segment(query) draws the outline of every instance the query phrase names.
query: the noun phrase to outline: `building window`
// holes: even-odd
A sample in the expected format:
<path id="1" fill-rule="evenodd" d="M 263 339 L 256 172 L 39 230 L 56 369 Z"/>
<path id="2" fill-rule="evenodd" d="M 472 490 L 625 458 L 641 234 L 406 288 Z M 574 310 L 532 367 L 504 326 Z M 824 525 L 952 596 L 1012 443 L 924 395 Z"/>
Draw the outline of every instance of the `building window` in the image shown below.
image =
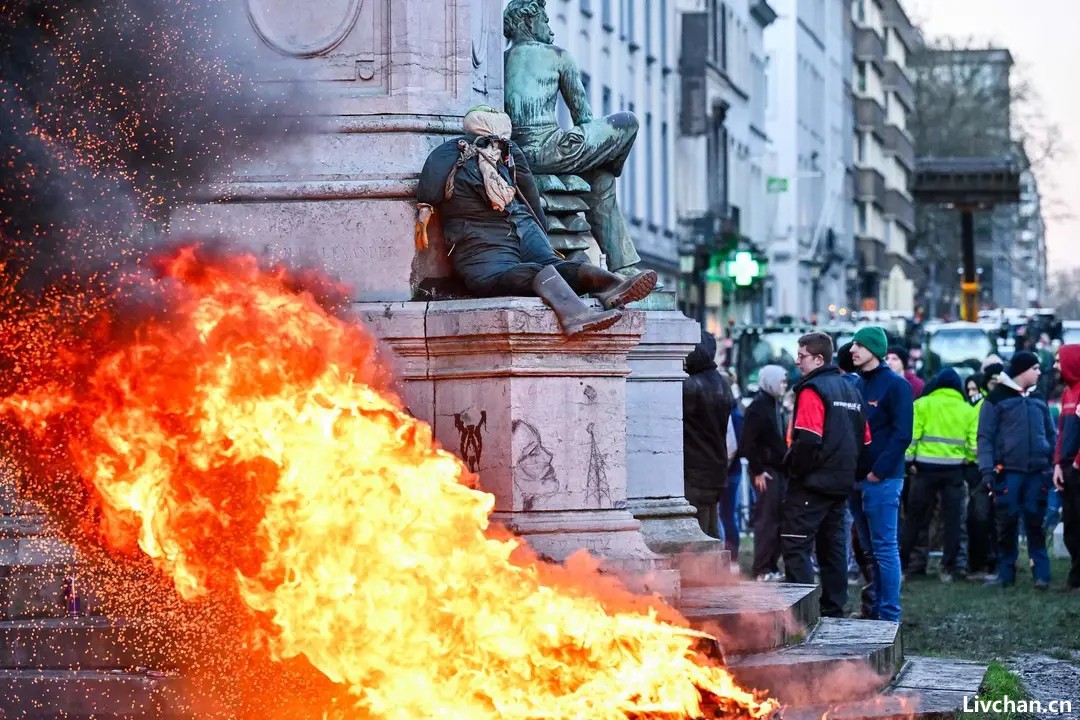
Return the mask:
<path id="1" fill-rule="evenodd" d="M 656 60 L 653 54 L 652 41 L 653 30 L 652 32 L 652 3 L 646 0 L 644 7 L 645 12 L 643 28 L 644 42 L 646 58 L 650 60 Z"/>
<path id="2" fill-rule="evenodd" d="M 592 14 L 591 0 L 579 0 L 580 6 L 580 11 L 586 16 L 591 16 Z"/>
<path id="3" fill-rule="evenodd" d="M 655 223 L 655 192 L 657 183 L 655 181 L 655 140 L 653 136 L 653 122 L 652 113 L 646 112 L 645 117 L 645 136 L 647 145 L 645 146 L 646 156 L 645 182 L 646 190 L 646 203 L 644 215 L 650 223 Z"/>
<path id="4" fill-rule="evenodd" d="M 601 98 L 601 109 L 604 116 L 610 115 L 612 112 L 612 92 L 609 86 L 603 86 Z"/>
<path id="5" fill-rule="evenodd" d="M 661 122 L 661 158 L 662 194 L 661 202 L 662 208 L 661 213 L 663 229 L 667 230 L 671 228 L 670 201 L 670 164 L 668 161 L 669 154 L 668 137 L 668 124 L 665 122 Z"/>
<path id="6" fill-rule="evenodd" d="M 868 222 L 867 217 L 867 204 L 863 202 L 859 202 L 857 205 L 857 230 L 860 235 L 867 235 L 867 226 Z"/>
<path id="7" fill-rule="evenodd" d="M 627 186 L 627 215 L 631 218 L 635 218 L 639 216 L 636 210 L 637 190 L 638 184 L 636 154 L 632 152 L 628 155 L 627 164 L 627 173 L 628 177 Z M 634 103 L 630 102 L 627 107 L 628 112 L 633 113 L 635 108 Z"/>
<path id="8" fill-rule="evenodd" d="M 590 75 L 581 71 L 580 75 L 586 99 L 588 100 L 591 106 L 592 101 L 591 90 L 591 79 Z"/>
<path id="9" fill-rule="evenodd" d="M 625 28 L 626 38 L 629 44 L 631 51 L 637 49 L 638 45 L 636 41 L 635 26 L 635 10 L 636 0 L 626 0 L 626 23 Z"/>
<path id="10" fill-rule="evenodd" d="M 855 19 L 859 22 L 865 22 L 866 18 L 865 9 L 865 0 L 854 0 L 855 12 L 854 10 Z"/>
<path id="11" fill-rule="evenodd" d="M 710 210 L 719 215 L 725 213 L 728 202 L 728 189 L 727 185 L 728 169 L 728 132 L 725 126 L 726 114 L 726 108 L 718 105 L 714 110 L 707 143 L 707 160 L 709 180 L 709 204 Z"/>
<path id="12" fill-rule="evenodd" d="M 866 63 L 858 63 L 857 68 L 857 88 L 859 92 L 865 93 L 867 89 L 867 74 Z"/>
<path id="13" fill-rule="evenodd" d="M 865 135 L 860 132 L 856 133 L 857 157 L 857 161 L 861 163 L 865 162 L 866 148 Z"/>
<path id="14" fill-rule="evenodd" d="M 612 32 L 614 29 L 614 20 L 612 8 L 612 0 L 602 0 L 601 8 L 602 18 L 602 24 L 605 31 Z"/>
<path id="15" fill-rule="evenodd" d="M 668 66 L 668 58 L 667 49 L 668 39 L 667 35 L 668 31 L 667 20 L 667 0 L 660 0 L 660 55 L 659 55 L 662 66 Z"/>
<path id="16" fill-rule="evenodd" d="M 720 4 L 720 43 L 719 50 L 720 54 L 719 61 L 720 67 L 725 70 L 727 69 L 728 41 L 728 21 L 728 11 L 723 3 Z"/>

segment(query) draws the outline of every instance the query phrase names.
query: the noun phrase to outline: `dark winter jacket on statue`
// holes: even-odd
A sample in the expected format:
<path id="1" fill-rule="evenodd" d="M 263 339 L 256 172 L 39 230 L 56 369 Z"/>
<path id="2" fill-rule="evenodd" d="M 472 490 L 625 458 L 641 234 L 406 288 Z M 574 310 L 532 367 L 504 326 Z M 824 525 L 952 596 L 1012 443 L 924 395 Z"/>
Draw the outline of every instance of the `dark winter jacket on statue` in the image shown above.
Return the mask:
<path id="1" fill-rule="evenodd" d="M 511 202 L 505 210 L 494 209 L 483 190 L 484 186 L 477 156 L 465 161 L 455 174 L 452 198 L 445 199 L 445 184 L 459 157 L 458 140 L 476 141 L 476 136 L 464 135 L 448 141 L 437 147 L 428 158 L 421 172 L 417 189 L 417 201 L 438 207 L 446 240 L 449 246 L 468 240 L 502 239 L 516 227 L 536 224 L 536 230 L 542 231 L 539 222 L 546 224 L 541 205 L 540 195 L 526 159 L 516 143 L 509 141 L 513 166 L 512 170 L 499 164 L 499 174 L 519 189 L 528 203 L 528 208 L 518 200 Z M 529 206 L 537 214 L 536 220 L 529 214 Z"/>
<path id="2" fill-rule="evenodd" d="M 685 360 L 688 376 L 683 382 L 684 487 L 688 501 L 697 505 L 717 502 L 727 483 L 729 459 L 727 445 L 727 429 L 734 403 L 733 393 L 727 381 L 720 373 L 715 362 L 716 342 L 711 334 L 702 331 L 701 341 Z"/>

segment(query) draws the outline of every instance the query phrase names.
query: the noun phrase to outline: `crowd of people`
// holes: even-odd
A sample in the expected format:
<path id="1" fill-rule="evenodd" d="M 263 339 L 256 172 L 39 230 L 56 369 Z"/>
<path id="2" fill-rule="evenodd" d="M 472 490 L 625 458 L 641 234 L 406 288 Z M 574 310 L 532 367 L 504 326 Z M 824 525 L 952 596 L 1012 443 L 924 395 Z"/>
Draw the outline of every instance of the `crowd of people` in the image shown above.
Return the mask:
<path id="1" fill-rule="evenodd" d="M 940 581 L 975 580 L 997 588 L 1016 584 L 1020 532 L 1025 535 L 1033 588 L 1044 592 L 1051 586 L 1047 535 L 1061 518 L 1071 566 L 1065 587 L 1080 590 L 1080 345 L 1062 345 L 1048 378 L 1037 354 L 1019 350 L 1005 362 L 995 355 L 987 358 L 980 371 L 965 380 L 951 367 L 924 381 L 909 365 L 910 354 L 904 347 L 890 347 L 882 327 L 863 327 L 847 345 L 836 349 L 829 334 L 811 333 L 799 338 L 796 379 L 778 364 L 759 368 L 757 392 L 743 410 L 730 379 L 716 363 L 716 341 L 708 332 L 687 359 L 683 394 L 685 489 L 704 533 L 723 540 L 735 559 L 739 552 L 738 482 L 745 468 L 751 484 L 754 549 L 751 573 L 757 580 L 821 584 L 821 615 L 837 617 L 846 614 L 850 576 L 861 576 L 864 584 L 856 616 L 898 622 L 902 613 L 900 591 L 903 580 L 927 575 L 931 546 L 941 545 Z M 1060 412 L 1055 419 L 1048 400 L 1060 395 Z"/>

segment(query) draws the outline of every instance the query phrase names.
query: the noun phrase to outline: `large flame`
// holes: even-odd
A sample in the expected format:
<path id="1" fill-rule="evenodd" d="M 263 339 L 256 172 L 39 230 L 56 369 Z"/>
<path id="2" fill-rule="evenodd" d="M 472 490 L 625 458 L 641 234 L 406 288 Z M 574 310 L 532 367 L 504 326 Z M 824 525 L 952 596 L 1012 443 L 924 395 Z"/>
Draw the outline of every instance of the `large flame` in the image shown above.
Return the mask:
<path id="1" fill-rule="evenodd" d="M 280 272 L 262 272 L 253 258 L 208 261 L 188 247 L 163 262 L 160 290 L 170 299 L 167 314 L 143 321 L 129 339 L 102 356 L 79 382 L 48 382 L 3 402 L 26 427 L 41 430 L 62 421 L 77 428 L 69 440 L 72 461 L 101 505 L 101 532 L 113 548 L 139 548 L 170 576 L 185 599 L 220 591 L 239 595 L 261 623 L 260 640 L 278 660 L 302 658 L 348 691 L 353 707 L 313 708 L 313 717 L 412 719 L 423 717 L 486 720 L 734 716 L 765 717 L 776 705 L 736 686 L 727 672 L 696 653 L 697 632 L 660 620 L 655 610 L 616 610 L 586 593 L 565 591 L 546 583 L 538 566 L 511 558 L 520 544 L 487 531 L 493 496 L 472 488 L 474 479 L 457 458 L 437 446 L 427 425 L 410 417 L 390 391 L 365 330 L 333 315 Z"/>

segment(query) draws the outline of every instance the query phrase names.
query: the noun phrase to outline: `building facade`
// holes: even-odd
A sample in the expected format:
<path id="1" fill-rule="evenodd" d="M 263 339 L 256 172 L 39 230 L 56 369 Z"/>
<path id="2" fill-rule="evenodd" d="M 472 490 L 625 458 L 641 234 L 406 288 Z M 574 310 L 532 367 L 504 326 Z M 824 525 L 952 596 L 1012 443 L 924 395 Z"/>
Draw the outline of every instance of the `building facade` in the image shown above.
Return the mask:
<path id="1" fill-rule="evenodd" d="M 917 158 L 981 158 L 1015 162 L 1021 168 L 1028 166 L 1021 146 L 1013 140 L 1012 95 L 1010 77 L 1014 59 L 1007 49 L 918 46 L 911 57 L 916 96 L 915 111 L 910 124 Z M 952 209 L 916 203 L 915 254 L 923 271 L 918 277 L 920 298 L 931 316 L 958 316 L 960 258 L 960 215 Z M 1004 204 L 974 213 L 976 275 L 980 286 L 980 305 L 985 308 L 1025 306 L 1028 292 L 1015 293 L 1022 280 L 1016 280 L 1017 272 L 1023 269 L 1016 257 L 1021 224 L 1021 204 Z M 1027 188 L 1038 190 L 1032 177 Z"/>
<path id="2" fill-rule="evenodd" d="M 639 133 L 618 186 L 618 199 L 644 266 L 657 270 L 665 287 L 675 288 L 678 282 L 680 225 L 676 214 L 674 166 L 679 82 L 675 0 L 547 0 L 546 7 L 557 45 L 568 51 L 577 61 L 595 117 L 622 111 L 633 111 L 640 122 Z M 573 126 L 567 110 L 560 100 L 560 123 L 565 127 Z"/>
<path id="3" fill-rule="evenodd" d="M 854 129 L 855 195 L 854 222 L 860 282 L 856 291 L 861 309 L 912 313 L 915 305 L 914 269 L 909 251 L 910 238 L 915 229 L 915 215 L 909 179 L 914 168 L 914 148 L 908 128 L 908 116 L 914 108 L 914 88 L 908 74 L 908 56 L 916 41 L 915 30 L 898 0 L 852 0 L 852 16 L 855 27 L 854 54 Z"/>
<path id="4" fill-rule="evenodd" d="M 769 89 L 767 131 L 775 152 L 775 178 L 769 182 L 774 210 L 768 247 L 769 273 L 765 300 L 775 315 L 811 319 L 850 308 L 858 270 L 854 240 L 853 105 L 852 84 L 853 27 L 849 0 L 774 0 L 777 19 L 765 31 Z"/>
<path id="5" fill-rule="evenodd" d="M 684 273 L 681 289 L 685 310 L 716 334 L 728 323 L 762 322 L 765 314 L 765 263 L 773 210 L 767 188 L 771 157 L 766 127 L 767 62 L 764 50 L 764 31 L 777 17 L 767 0 L 678 0 L 680 35 L 680 115 L 675 174 L 679 190 L 675 206 L 683 229 L 682 258 Z"/>
<path id="6" fill-rule="evenodd" d="M 1028 169 L 1021 173 L 1021 195 L 1018 210 L 1018 231 L 1012 248 L 1011 257 L 1013 268 L 1013 297 L 1022 301 L 1025 307 L 1042 307 L 1047 299 L 1047 267 L 1046 236 L 1041 197 L 1036 176 Z"/>

